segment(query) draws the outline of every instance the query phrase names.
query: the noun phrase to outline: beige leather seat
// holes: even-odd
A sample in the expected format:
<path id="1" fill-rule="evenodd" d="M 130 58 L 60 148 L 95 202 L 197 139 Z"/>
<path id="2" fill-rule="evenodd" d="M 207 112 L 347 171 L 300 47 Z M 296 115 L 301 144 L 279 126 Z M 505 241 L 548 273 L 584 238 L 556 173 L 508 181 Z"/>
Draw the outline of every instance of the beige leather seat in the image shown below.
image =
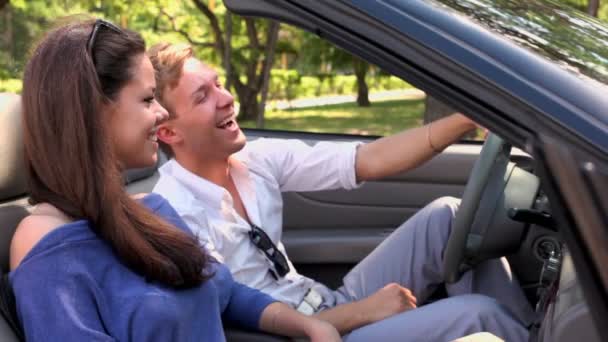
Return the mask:
<path id="1" fill-rule="evenodd" d="M 14 94 L 0 93 L 0 126 L 2 130 L 0 137 L 0 266 L 2 270 L 2 275 L 6 276 L 9 266 L 9 253 L 10 243 L 15 230 L 21 220 L 29 214 L 30 207 L 27 201 L 27 191 L 23 160 L 23 148 L 21 122 L 21 109 L 20 96 Z M 124 175 L 127 190 L 132 193 L 150 192 L 155 184 L 158 177 L 157 166 L 148 168 L 127 171 Z M 228 341 L 235 342 L 242 341 L 261 342 L 286 341 L 287 339 L 260 333 L 250 332 L 232 328 L 227 328 L 225 332 Z M 11 327 L 10 320 L 0 315 L 0 342 L 15 342 L 20 341 L 18 333 Z M 159 164 L 163 163 L 166 159 L 161 156 Z"/>
<path id="2" fill-rule="evenodd" d="M 21 136 L 20 96 L 14 94 L 0 93 L 0 126 L 3 132 L 0 136 L 0 264 L 3 278 L 9 269 L 9 248 L 12 237 L 17 226 L 22 219 L 29 214 L 29 207 L 25 198 L 26 194 L 26 184 L 22 161 L 23 151 Z M 11 328 L 10 317 L 0 316 L 0 341 L 19 341 L 17 332 Z"/>

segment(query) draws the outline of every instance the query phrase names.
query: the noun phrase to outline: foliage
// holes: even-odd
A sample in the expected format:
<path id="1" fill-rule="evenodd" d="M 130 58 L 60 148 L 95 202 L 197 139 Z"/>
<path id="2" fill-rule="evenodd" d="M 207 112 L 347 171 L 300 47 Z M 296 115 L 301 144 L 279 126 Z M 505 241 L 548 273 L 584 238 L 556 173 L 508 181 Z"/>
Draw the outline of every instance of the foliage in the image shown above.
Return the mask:
<path id="1" fill-rule="evenodd" d="M 142 33 L 149 46 L 162 41 L 175 42 L 191 41 L 197 56 L 213 66 L 226 78 L 225 67 L 215 28 L 224 36 L 227 22 L 227 12 L 221 1 L 179 0 L 12 0 L 0 10 L 0 89 L 20 92 L 19 82 L 29 49 L 53 24 L 57 18 L 82 13 L 95 17 L 102 17 Z M 353 93 L 357 89 L 351 56 L 313 34 L 285 25 L 281 25 L 276 48 L 277 57 L 272 72 L 269 97 L 273 99 L 292 99 L 296 97 L 311 97 L 329 94 Z M 231 59 L 232 74 L 237 75 L 243 89 L 253 87 L 259 90 L 253 95 L 259 101 L 260 69 L 265 57 L 264 50 L 269 22 L 264 20 L 249 21 L 243 17 L 232 16 Z M 578 15 L 568 14 L 560 18 L 533 16 L 528 8 L 514 8 L 512 4 L 523 2 L 481 0 L 475 3 L 483 5 L 469 10 L 487 25 L 497 25 L 508 16 L 528 16 L 531 30 L 537 27 L 551 27 L 555 21 L 565 21 L 574 26 Z M 601 57 L 585 56 L 585 46 L 600 41 L 597 36 L 605 34 L 604 30 L 580 28 L 581 34 L 578 47 L 563 46 L 569 39 L 550 40 L 546 53 L 562 58 L 567 53 L 576 68 L 594 73 L 606 73 L 594 67 L 595 58 L 603 58 L 608 52 Z M 408 86 L 402 81 L 385 75 L 375 67 L 370 66 L 365 79 L 371 90 L 403 88 Z M 547 34 L 527 35 L 523 32 L 513 32 L 514 37 L 534 48 L 539 46 L 536 36 L 546 39 Z M 585 11 L 588 0 L 558 0 L 563 4 Z M 599 18 L 608 21 L 608 1 L 600 1 Z M 197 4 L 209 9 L 212 16 L 205 15 Z M 500 16 L 494 19 L 490 11 L 499 9 Z M 464 6 L 464 2 L 451 1 L 453 7 Z M 236 91 L 240 102 L 244 91 Z"/>
<path id="2" fill-rule="evenodd" d="M 34 43 L 56 24 L 58 19 L 62 22 L 71 19 L 65 17 L 70 16 L 74 18 L 89 17 L 99 17 L 108 19 L 126 27 L 139 31 L 149 42 L 166 41 L 178 41 L 179 37 L 175 34 L 169 35 L 154 33 L 154 19 L 157 15 L 154 6 L 147 6 L 149 2 L 142 0 L 115 0 L 107 1 L 85 0 L 12 0 L 0 13 L 0 31 L 4 33 L 0 35 L 0 71 L 0 78 L 21 78 L 27 55 Z M 155 0 L 158 5 L 170 8 L 174 2 L 166 0 Z"/>
<path id="3" fill-rule="evenodd" d="M 305 31 L 300 33 L 302 42 L 299 50 L 301 53 L 296 68 L 304 73 L 311 74 L 326 74 L 334 72 L 342 73 L 351 71 L 352 63 L 352 58 L 350 54 L 314 34 Z"/>
<path id="4" fill-rule="evenodd" d="M 349 103 L 308 108 L 270 111 L 266 113 L 266 128 L 270 129 L 327 133 L 338 133 L 372 135 L 389 135 L 400 131 L 404 129 L 421 125 L 424 108 L 424 100 L 392 100 L 373 103 L 374 107 L 360 107 L 355 103 Z M 246 121 L 239 123 L 243 127 L 256 127 L 252 121 Z"/>
<path id="5" fill-rule="evenodd" d="M 272 70 L 271 73 L 269 96 L 270 99 L 283 99 L 292 100 L 302 93 L 299 89 L 302 82 L 302 77 L 296 70 Z"/>
<path id="6" fill-rule="evenodd" d="M 294 70 L 278 70 L 274 69 L 272 73 L 269 98 L 275 100 L 292 100 L 296 98 L 311 98 L 326 95 L 332 95 L 351 94 L 355 92 L 357 87 L 355 75 L 328 75 L 323 78 L 312 76 L 302 76 Z M 408 83 L 394 76 L 388 75 L 368 75 L 366 82 L 369 84 L 371 91 L 376 91 L 400 89 L 404 89 L 412 87 Z"/>
<path id="7" fill-rule="evenodd" d="M 20 94 L 22 89 L 22 83 L 21 79 L 12 78 L 9 78 L 5 79 L 0 79 L 0 93 L 2 92 L 6 92 Z"/>

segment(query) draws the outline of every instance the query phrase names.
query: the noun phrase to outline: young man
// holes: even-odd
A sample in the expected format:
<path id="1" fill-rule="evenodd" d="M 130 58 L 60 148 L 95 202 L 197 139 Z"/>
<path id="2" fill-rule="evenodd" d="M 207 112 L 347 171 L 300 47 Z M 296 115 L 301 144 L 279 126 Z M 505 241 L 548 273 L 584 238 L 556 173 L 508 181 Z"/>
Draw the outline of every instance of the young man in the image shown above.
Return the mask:
<path id="1" fill-rule="evenodd" d="M 353 189 L 363 182 L 411 169 L 431 158 L 462 135 L 476 127 L 475 123 L 458 113 L 423 127 L 411 129 L 367 144 L 349 143 L 320 143 L 312 147 L 296 140 L 282 141 L 262 138 L 248 144 L 237 123 L 233 97 L 221 84 L 215 71 L 195 58 L 189 46 L 160 44 L 148 52 L 156 70 L 158 99 L 169 112 L 170 118 L 158 128 L 157 134 L 164 150 L 172 159 L 160 168 L 161 177 L 153 191 L 165 196 L 213 255 L 228 266 L 236 280 L 261 290 L 305 313 L 312 314 L 333 324 L 350 341 L 368 341 L 373 338 L 384 341 L 401 340 L 405 337 L 428 341 L 445 341 L 480 331 L 488 331 L 509 341 L 527 341 L 526 321 L 531 310 L 519 287 L 513 281 L 505 260 L 493 260 L 464 275 L 461 281 L 446 287 L 450 297 L 418 308 L 442 281 L 442 256 L 458 203 L 455 199 L 445 198 L 434 201 L 401 226 L 343 279 L 343 286 L 334 291 L 313 280 L 298 274 L 289 260 L 282 242 L 282 191 L 310 191 L 339 188 Z M 508 309 L 489 296 L 472 295 L 473 292 L 494 295 Z"/>

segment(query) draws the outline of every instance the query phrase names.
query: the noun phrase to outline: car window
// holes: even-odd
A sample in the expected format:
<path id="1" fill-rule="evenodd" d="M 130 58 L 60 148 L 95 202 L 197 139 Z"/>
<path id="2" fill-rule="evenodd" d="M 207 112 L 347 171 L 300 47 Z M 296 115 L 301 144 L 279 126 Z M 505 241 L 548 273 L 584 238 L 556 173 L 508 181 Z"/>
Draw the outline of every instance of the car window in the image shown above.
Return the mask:
<path id="1" fill-rule="evenodd" d="M 304 132 L 350 134 L 369 136 L 384 136 L 396 133 L 404 129 L 423 125 L 457 112 L 438 100 L 429 96 L 406 81 L 384 71 L 375 65 L 366 62 L 308 32 L 282 24 L 281 29 L 301 38 L 302 42 L 292 42 L 294 46 L 292 50 L 287 49 L 279 52 L 276 58 L 275 67 L 270 74 L 268 92 L 262 126 L 256 118 L 239 117 L 241 127 Z M 462 138 L 468 140 L 482 140 L 483 134 L 476 132 Z"/>

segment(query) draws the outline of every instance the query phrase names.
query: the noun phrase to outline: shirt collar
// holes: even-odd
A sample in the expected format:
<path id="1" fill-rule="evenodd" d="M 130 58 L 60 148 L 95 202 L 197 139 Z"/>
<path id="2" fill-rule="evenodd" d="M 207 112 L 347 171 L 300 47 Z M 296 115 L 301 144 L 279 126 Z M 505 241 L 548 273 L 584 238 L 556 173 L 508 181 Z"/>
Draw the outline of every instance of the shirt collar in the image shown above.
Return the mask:
<path id="1" fill-rule="evenodd" d="M 174 178 L 193 194 L 195 198 L 206 205 L 223 213 L 229 212 L 233 205 L 232 197 L 226 189 L 195 174 L 185 168 L 174 159 L 171 159 L 160 168 L 159 172 L 164 175 L 172 176 Z M 230 165 L 230 172 L 250 220 L 257 225 L 261 225 L 255 190 L 246 163 L 233 156 L 229 159 Z"/>
<path id="2" fill-rule="evenodd" d="M 231 167 L 230 172 L 238 192 L 251 222 L 257 225 L 261 225 L 258 206 L 257 203 L 257 199 L 255 191 L 255 185 L 245 161 L 240 159 L 244 156 L 237 154 L 236 156 L 230 159 L 230 163 Z"/>
<path id="3" fill-rule="evenodd" d="M 188 189 L 196 198 L 204 203 L 208 206 L 221 210 L 223 201 L 228 201 L 232 204 L 228 191 L 214 183 L 209 181 L 204 178 L 197 175 L 188 170 L 178 163 L 175 159 L 171 159 L 162 166 L 159 170 L 159 173 L 171 176 Z"/>

